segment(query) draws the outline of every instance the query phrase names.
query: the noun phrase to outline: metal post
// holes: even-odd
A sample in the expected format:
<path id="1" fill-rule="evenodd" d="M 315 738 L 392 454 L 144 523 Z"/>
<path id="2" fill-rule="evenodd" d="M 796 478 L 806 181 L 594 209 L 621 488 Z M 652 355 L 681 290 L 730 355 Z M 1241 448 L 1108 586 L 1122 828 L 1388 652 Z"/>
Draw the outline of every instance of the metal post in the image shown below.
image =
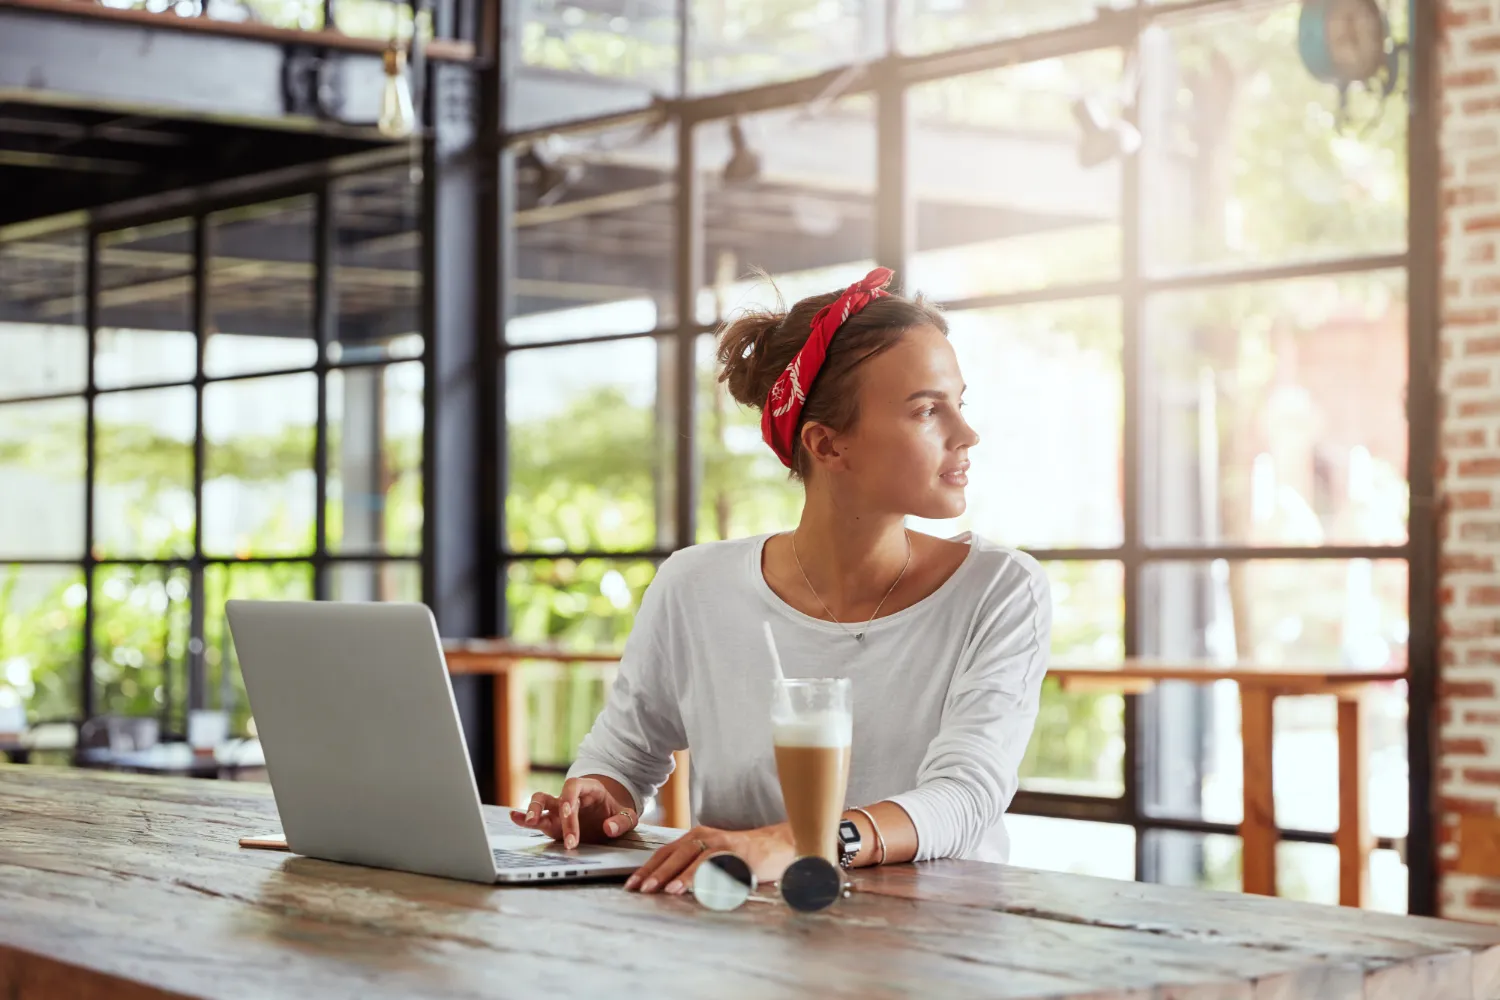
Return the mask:
<path id="1" fill-rule="evenodd" d="M 484 160 L 483 187 L 480 193 L 479 257 L 476 263 L 481 299 L 476 363 L 484 393 L 476 415 L 480 470 L 478 482 L 481 523 L 475 546 L 485 559 L 480 584 L 481 627 L 487 635 L 508 635 L 507 609 L 503 582 L 505 537 L 505 499 L 508 489 L 507 441 L 505 429 L 505 380 L 503 347 L 507 321 L 512 312 L 516 267 L 514 218 L 516 185 L 513 154 L 502 147 L 507 104 L 520 58 L 520 13 L 514 0 L 492 0 L 486 5 L 481 46 L 492 54 L 492 65 L 480 76 L 480 146 Z"/>
<path id="2" fill-rule="evenodd" d="M 96 389 L 96 355 L 100 291 L 99 232 L 91 227 L 86 233 L 85 256 L 85 321 L 87 341 L 85 404 L 85 472 L 83 565 L 85 589 L 83 632 L 81 647 L 80 707 L 81 721 L 92 718 L 96 709 L 93 679 L 93 662 L 95 649 L 96 599 L 95 519 L 97 450 Z"/>
<path id="3" fill-rule="evenodd" d="M 678 330 L 673 338 L 676 364 L 675 394 L 677 427 L 675 533 L 674 546 L 679 548 L 694 544 L 696 537 L 699 484 L 696 437 L 696 318 L 698 294 L 703 282 L 704 232 L 704 192 L 697 166 L 694 144 L 695 130 L 689 122 L 679 122 L 677 127 L 676 258 L 675 276 Z M 659 341 L 659 349 L 666 346 L 666 341 Z"/>
<path id="4" fill-rule="evenodd" d="M 1408 134 L 1409 198 L 1408 219 L 1408 369 L 1407 400 L 1410 496 L 1408 602 L 1409 607 L 1408 680 L 1409 831 L 1407 837 L 1408 909 L 1413 914 L 1435 915 L 1439 904 L 1434 769 L 1438 703 L 1438 577 L 1439 543 L 1435 466 L 1438 456 L 1438 397 L 1440 309 L 1439 282 L 1441 226 L 1437 44 L 1439 32 L 1437 4 L 1413 3 Z"/>
<path id="5" fill-rule="evenodd" d="M 1140 654 L 1142 632 L 1140 608 L 1141 580 L 1144 567 L 1142 532 L 1140 449 L 1141 387 L 1146 352 L 1142 349 L 1144 303 L 1142 287 L 1140 201 L 1142 194 L 1140 162 L 1139 153 L 1125 155 L 1121 167 L 1120 207 L 1121 247 L 1121 368 L 1123 377 L 1122 506 L 1123 538 L 1123 641 L 1125 657 Z M 1124 700 L 1123 795 L 1136 832 L 1135 851 L 1137 878 L 1146 866 L 1141 771 L 1144 764 L 1140 750 L 1142 735 L 1140 696 L 1128 693 Z M 1122 62 L 1139 57 L 1138 36 L 1121 49 Z M 1138 107 L 1127 107 L 1124 115 L 1133 127 L 1139 120 Z"/>
<path id="6" fill-rule="evenodd" d="M 338 312 L 336 277 L 337 253 L 337 225 L 334 192 L 330 184 L 325 181 L 319 184 L 316 194 L 314 245 L 314 335 L 317 347 L 315 366 L 317 388 L 314 460 L 315 482 L 315 543 L 313 557 L 313 595 L 315 600 L 327 600 L 330 594 L 327 534 L 328 457 L 328 347 L 336 335 Z"/>
<path id="7" fill-rule="evenodd" d="M 193 500 L 194 508 L 193 553 L 189 564 L 190 584 L 190 628 L 187 658 L 187 710 L 202 709 L 206 703 L 205 608 L 206 599 L 203 533 L 203 493 L 206 459 L 206 446 L 204 428 L 204 403 L 206 380 L 204 365 L 211 321 L 211 294 L 209 261 L 212 250 L 212 235 L 208 216 L 200 212 L 194 218 L 193 255 L 193 321 L 196 345 L 194 454 L 193 461 Z M 163 729 L 168 728 L 166 717 L 171 710 L 170 696 L 163 698 Z M 164 683 L 170 670 L 164 666 Z M 186 730 L 186 714 L 182 723 Z"/>

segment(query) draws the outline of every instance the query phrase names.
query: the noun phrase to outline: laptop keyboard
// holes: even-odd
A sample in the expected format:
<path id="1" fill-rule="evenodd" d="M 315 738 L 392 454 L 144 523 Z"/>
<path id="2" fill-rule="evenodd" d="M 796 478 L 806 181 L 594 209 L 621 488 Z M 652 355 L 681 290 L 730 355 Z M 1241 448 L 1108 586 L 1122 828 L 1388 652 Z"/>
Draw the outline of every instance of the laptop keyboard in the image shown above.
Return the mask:
<path id="1" fill-rule="evenodd" d="M 535 854 L 518 852 L 501 849 L 492 849 L 492 854 L 498 869 L 550 868 L 564 865 L 574 868 L 594 867 L 600 862 L 581 859 L 562 854 Z"/>

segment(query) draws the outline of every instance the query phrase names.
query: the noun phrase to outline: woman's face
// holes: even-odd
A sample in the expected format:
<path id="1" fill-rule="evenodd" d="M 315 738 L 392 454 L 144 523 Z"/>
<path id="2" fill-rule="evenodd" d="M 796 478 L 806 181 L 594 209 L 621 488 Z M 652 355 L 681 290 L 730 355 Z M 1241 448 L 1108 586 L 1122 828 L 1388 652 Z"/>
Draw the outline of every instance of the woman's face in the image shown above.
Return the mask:
<path id="1" fill-rule="evenodd" d="M 969 451 L 980 439 L 961 414 L 965 384 L 953 346 L 938 329 L 925 325 L 907 330 L 897 344 L 858 368 L 858 416 L 852 429 L 834 436 L 831 443 L 838 456 L 829 471 L 836 473 L 837 488 L 866 509 L 942 520 L 964 513 Z"/>

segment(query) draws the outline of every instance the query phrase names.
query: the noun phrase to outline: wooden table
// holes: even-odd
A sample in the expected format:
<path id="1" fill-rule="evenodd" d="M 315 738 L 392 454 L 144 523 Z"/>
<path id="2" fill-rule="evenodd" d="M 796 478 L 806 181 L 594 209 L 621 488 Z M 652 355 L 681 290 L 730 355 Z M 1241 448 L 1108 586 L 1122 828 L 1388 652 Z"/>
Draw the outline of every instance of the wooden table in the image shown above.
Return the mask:
<path id="1" fill-rule="evenodd" d="M 0 997 L 141 1000 L 148 998 L 494 997 L 813 998 L 820 1000 L 927 998 L 1169 1000 L 1467 1000 L 1500 996 L 1500 929 L 1233 894 L 1223 894 L 963 862 L 940 862 L 856 873 L 857 892 L 820 915 L 800 916 L 780 905 L 751 905 L 731 914 L 710 913 L 688 898 L 627 894 L 614 885 L 496 888 L 237 848 L 238 836 L 278 830 L 274 806 L 266 786 L 0 765 Z M 496 831 L 509 826 L 502 810 L 486 808 Z"/>
<path id="2" fill-rule="evenodd" d="M 619 654 L 599 652 L 574 652 L 516 644 L 501 640 L 445 640 L 443 645 L 450 675 L 486 675 L 494 678 L 493 724 L 495 738 L 493 767 L 495 803 L 521 806 L 520 796 L 529 779 L 530 762 L 526 737 L 526 703 L 523 666 L 528 662 L 546 662 L 575 665 L 617 665 Z M 674 827 L 690 826 L 688 759 L 686 751 L 676 754 L 676 767 L 659 794 L 665 824 Z"/>
<path id="3" fill-rule="evenodd" d="M 1225 679 L 1238 684 L 1242 711 L 1243 813 L 1240 830 L 1243 846 L 1243 890 L 1249 893 L 1276 895 L 1276 848 L 1279 838 L 1275 812 L 1273 778 L 1273 711 L 1278 696 L 1331 695 L 1338 699 L 1339 823 L 1335 839 L 1340 858 L 1340 903 L 1350 906 L 1363 906 L 1369 893 L 1369 858 L 1375 843 L 1370 827 L 1366 797 L 1368 774 L 1367 695 L 1372 687 L 1406 679 L 1405 668 L 1346 669 L 1326 666 L 1283 666 L 1227 665 L 1134 659 L 1120 663 L 1096 665 L 1053 664 L 1048 671 L 1067 690 L 1105 689 L 1137 694 L 1162 681 L 1210 682 Z"/>

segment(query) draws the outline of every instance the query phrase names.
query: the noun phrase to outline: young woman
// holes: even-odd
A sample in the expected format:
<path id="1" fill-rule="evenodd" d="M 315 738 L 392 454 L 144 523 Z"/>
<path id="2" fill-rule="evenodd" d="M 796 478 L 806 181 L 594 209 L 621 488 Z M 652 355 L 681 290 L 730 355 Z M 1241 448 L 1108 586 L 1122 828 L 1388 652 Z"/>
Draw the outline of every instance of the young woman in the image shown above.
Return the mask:
<path id="1" fill-rule="evenodd" d="M 803 299 L 785 314 L 748 314 L 724 330 L 719 346 L 720 378 L 738 402 L 761 409 L 763 438 L 806 489 L 800 525 L 792 532 L 693 546 L 669 557 L 646 592 L 613 689 L 558 797 L 538 793 L 514 819 L 573 846 L 615 838 L 635 828 L 643 804 L 670 775 L 673 750 L 690 748 L 695 830 L 655 854 L 626 884 L 627 889 L 681 893 L 690 887 L 697 862 L 708 853 L 728 849 L 747 859 L 762 880 L 776 879 L 794 858 L 774 761 L 770 724 L 773 681 L 761 623 L 770 621 L 788 675 L 850 677 L 855 702 L 848 796 L 862 841 L 855 866 L 952 857 L 1005 861 L 1009 847 L 1002 816 L 1016 791 L 1018 766 L 1032 730 L 1048 654 L 1051 614 L 1046 576 L 1030 557 L 971 536 L 948 541 L 906 529 L 907 515 L 943 520 L 964 512 L 969 452 L 980 440 L 961 414 L 965 384 L 941 314 L 930 306 L 885 292 L 892 272 L 880 268 L 845 291 Z"/>

